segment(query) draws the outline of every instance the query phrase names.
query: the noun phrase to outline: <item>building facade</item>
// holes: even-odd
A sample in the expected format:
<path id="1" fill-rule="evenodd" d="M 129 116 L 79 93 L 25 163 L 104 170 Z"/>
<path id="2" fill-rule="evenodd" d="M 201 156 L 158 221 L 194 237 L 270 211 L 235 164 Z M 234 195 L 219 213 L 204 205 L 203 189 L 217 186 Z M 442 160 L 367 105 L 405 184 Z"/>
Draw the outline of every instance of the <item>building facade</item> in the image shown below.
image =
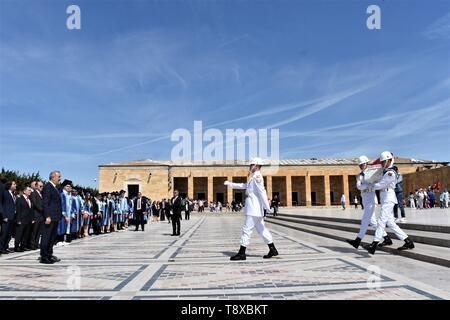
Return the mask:
<path id="1" fill-rule="evenodd" d="M 171 197 L 175 188 L 182 195 L 195 199 L 225 203 L 233 201 L 244 202 L 245 191 L 228 188 L 224 187 L 224 181 L 246 182 L 248 178 L 248 161 L 168 161 L 141 160 L 137 161 L 105 164 L 99 165 L 99 192 L 108 192 L 126 190 L 131 198 L 139 192 L 153 200 L 158 200 Z M 262 172 L 269 199 L 278 194 L 282 206 L 328 206 L 340 204 L 341 195 L 345 194 L 348 203 L 352 202 L 354 197 L 359 195 L 356 185 L 356 175 L 360 172 L 355 159 L 297 159 L 293 160 L 281 160 L 268 166 L 263 167 Z M 437 168 L 447 165 L 446 163 L 401 158 L 397 158 L 395 163 L 403 174 L 418 172 L 432 168 Z"/>

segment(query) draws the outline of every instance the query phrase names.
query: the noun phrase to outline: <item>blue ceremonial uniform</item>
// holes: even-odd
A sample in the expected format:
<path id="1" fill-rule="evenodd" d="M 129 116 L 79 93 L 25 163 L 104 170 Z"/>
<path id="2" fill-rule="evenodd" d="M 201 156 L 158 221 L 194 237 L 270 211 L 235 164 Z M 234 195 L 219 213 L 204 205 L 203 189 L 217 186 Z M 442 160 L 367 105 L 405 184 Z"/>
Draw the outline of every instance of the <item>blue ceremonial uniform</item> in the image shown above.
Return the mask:
<path id="1" fill-rule="evenodd" d="M 119 221 L 120 223 L 124 223 L 128 214 L 129 210 L 129 208 L 127 200 L 125 197 L 123 197 L 119 199 L 119 208 L 120 216 Z"/>
<path id="2" fill-rule="evenodd" d="M 93 213 L 92 209 L 92 205 L 89 201 L 85 201 L 83 205 L 82 213 L 87 213 L 88 215 L 88 217 L 86 218 L 81 218 L 83 219 L 82 222 L 84 226 L 87 225 L 89 225 L 91 218 L 92 220 Z"/>
<path id="3" fill-rule="evenodd" d="M 57 234 L 61 236 L 62 235 L 69 234 L 70 232 L 70 219 L 72 211 L 72 197 L 69 193 L 64 190 L 60 193 L 61 198 L 62 212 L 63 217 L 59 222 L 58 227 Z M 65 220 L 67 219 L 68 221 Z"/>
<path id="4" fill-rule="evenodd" d="M 80 228 L 81 212 L 81 201 L 79 197 L 77 196 L 72 196 L 72 205 L 71 216 L 70 229 L 70 233 L 76 233 L 78 232 Z"/>

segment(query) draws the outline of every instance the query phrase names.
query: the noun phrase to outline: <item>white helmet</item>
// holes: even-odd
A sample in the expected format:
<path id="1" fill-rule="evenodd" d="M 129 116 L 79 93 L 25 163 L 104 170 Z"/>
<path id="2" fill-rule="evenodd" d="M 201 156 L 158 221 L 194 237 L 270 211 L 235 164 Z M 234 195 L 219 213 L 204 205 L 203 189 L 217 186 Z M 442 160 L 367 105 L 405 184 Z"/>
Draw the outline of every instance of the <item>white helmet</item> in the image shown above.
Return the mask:
<path id="1" fill-rule="evenodd" d="M 358 160 L 358 165 L 361 165 L 369 162 L 369 160 L 367 156 L 363 155 L 359 157 Z"/>
<path id="2" fill-rule="evenodd" d="M 388 160 L 393 159 L 393 157 L 392 153 L 388 151 L 385 151 L 381 153 L 380 157 L 380 161 L 384 161 Z"/>
<path id="3" fill-rule="evenodd" d="M 264 163 L 263 159 L 262 159 L 258 157 L 254 157 L 250 162 L 250 165 L 264 165 Z"/>

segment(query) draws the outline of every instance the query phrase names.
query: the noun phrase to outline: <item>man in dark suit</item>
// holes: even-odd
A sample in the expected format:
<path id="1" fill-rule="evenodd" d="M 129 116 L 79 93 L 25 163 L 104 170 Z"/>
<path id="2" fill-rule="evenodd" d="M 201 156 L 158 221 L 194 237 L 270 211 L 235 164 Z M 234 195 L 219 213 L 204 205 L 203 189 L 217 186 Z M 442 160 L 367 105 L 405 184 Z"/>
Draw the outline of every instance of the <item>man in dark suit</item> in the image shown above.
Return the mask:
<path id="1" fill-rule="evenodd" d="M 139 191 L 138 195 L 134 201 L 134 209 L 136 220 L 136 227 L 134 231 L 138 231 L 139 227 L 140 224 L 143 232 L 144 230 L 144 214 L 147 210 L 147 201 L 145 197 L 142 197 L 142 193 L 140 192 Z"/>
<path id="2" fill-rule="evenodd" d="M 168 201 L 165 199 L 163 199 L 163 205 L 164 209 L 163 209 L 165 217 L 167 218 L 169 224 L 170 222 L 171 224 L 171 207 L 169 201 Z"/>
<path id="3" fill-rule="evenodd" d="M 172 218 L 171 216 L 173 232 L 171 236 L 179 236 L 180 234 L 180 223 L 181 213 L 183 209 L 181 198 L 179 194 L 178 190 L 174 190 L 174 197 L 170 200 L 172 211 Z"/>
<path id="4" fill-rule="evenodd" d="M 29 251 L 30 249 L 26 248 L 26 244 L 28 243 L 32 221 L 34 221 L 34 212 L 31 201 L 30 196 L 32 192 L 31 187 L 26 186 L 22 192 L 22 196 L 17 198 L 16 203 L 16 228 L 14 248 L 14 252 L 20 252 Z"/>
<path id="5" fill-rule="evenodd" d="M 61 260 L 53 255 L 53 246 L 55 242 L 59 220 L 62 218 L 62 206 L 60 193 L 57 187 L 60 183 L 61 175 L 60 171 L 52 171 L 49 176 L 50 181 L 46 183 L 43 189 L 43 209 L 42 213 L 43 225 L 40 255 L 41 255 L 40 262 L 46 264 L 52 264 Z"/>
<path id="6" fill-rule="evenodd" d="M 34 223 L 32 223 L 31 234 L 28 241 L 27 248 L 34 250 L 39 249 L 39 241 L 42 231 L 42 227 L 43 221 L 42 217 L 43 213 L 43 202 L 42 191 L 44 186 L 42 181 L 37 181 L 34 190 L 31 195 L 30 199 L 32 203 L 34 212 Z"/>
<path id="7" fill-rule="evenodd" d="M 2 220 L 3 210 L 3 195 L 5 188 L 3 179 L 1 180 L 0 181 L 0 227 L 2 223 L 1 223 L 3 219 Z"/>
<path id="8" fill-rule="evenodd" d="M 2 229 L 0 235 L 0 254 L 7 254 L 11 252 L 8 247 L 9 243 L 11 239 L 12 231 L 15 219 L 16 211 L 16 198 L 15 194 L 16 188 L 16 181 L 10 181 L 5 184 L 5 189 L 3 193 L 3 201 L 2 205 L 3 209 L 2 222 Z"/>

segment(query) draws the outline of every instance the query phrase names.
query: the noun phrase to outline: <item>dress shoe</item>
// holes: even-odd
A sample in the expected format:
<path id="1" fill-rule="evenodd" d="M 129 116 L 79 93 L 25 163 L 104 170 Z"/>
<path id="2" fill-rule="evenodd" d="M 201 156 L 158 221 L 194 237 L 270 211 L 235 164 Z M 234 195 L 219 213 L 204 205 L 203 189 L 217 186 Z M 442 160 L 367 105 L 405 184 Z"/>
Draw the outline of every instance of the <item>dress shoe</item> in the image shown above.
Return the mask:
<path id="1" fill-rule="evenodd" d="M 42 259 L 42 257 L 39 261 L 40 263 L 47 264 L 54 264 L 54 261 L 47 259 Z"/>
<path id="2" fill-rule="evenodd" d="M 170 236 L 177 236 L 177 234 L 173 234 Z"/>
<path id="3" fill-rule="evenodd" d="M 359 249 L 358 248 L 361 242 L 361 239 L 358 237 L 357 236 L 355 240 L 346 240 L 347 242 L 348 243 L 354 247 L 355 249 Z"/>
<path id="4" fill-rule="evenodd" d="M 24 252 L 25 250 L 21 248 L 14 248 L 14 252 Z"/>
<path id="5" fill-rule="evenodd" d="M 55 262 L 59 262 L 62 260 L 56 257 L 57 256 L 52 256 L 50 259 L 51 261 Z"/>
<path id="6" fill-rule="evenodd" d="M 264 259 L 267 259 L 278 255 L 278 252 L 273 243 L 272 243 L 268 245 L 269 247 L 269 252 L 268 254 L 263 256 Z"/>
<path id="7" fill-rule="evenodd" d="M 238 253 L 230 258 L 231 261 L 246 260 L 246 256 L 245 252 L 247 247 L 241 246 Z"/>
<path id="8" fill-rule="evenodd" d="M 33 250 L 33 249 L 29 247 L 26 247 L 22 249 L 25 251 L 29 251 Z"/>
<path id="9" fill-rule="evenodd" d="M 9 248 L 5 250 L 9 252 L 9 253 L 13 253 L 14 251 L 15 250 Z"/>
<path id="10" fill-rule="evenodd" d="M 409 237 L 404 240 L 406 242 L 400 247 L 396 249 L 401 251 L 405 250 L 412 249 L 415 247 L 413 242 L 409 239 Z"/>
<path id="11" fill-rule="evenodd" d="M 391 239 L 387 234 L 384 238 L 384 241 L 382 243 L 378 244 L 378 247 L 388 246 L 393 244 L 392 240 Z"/>

